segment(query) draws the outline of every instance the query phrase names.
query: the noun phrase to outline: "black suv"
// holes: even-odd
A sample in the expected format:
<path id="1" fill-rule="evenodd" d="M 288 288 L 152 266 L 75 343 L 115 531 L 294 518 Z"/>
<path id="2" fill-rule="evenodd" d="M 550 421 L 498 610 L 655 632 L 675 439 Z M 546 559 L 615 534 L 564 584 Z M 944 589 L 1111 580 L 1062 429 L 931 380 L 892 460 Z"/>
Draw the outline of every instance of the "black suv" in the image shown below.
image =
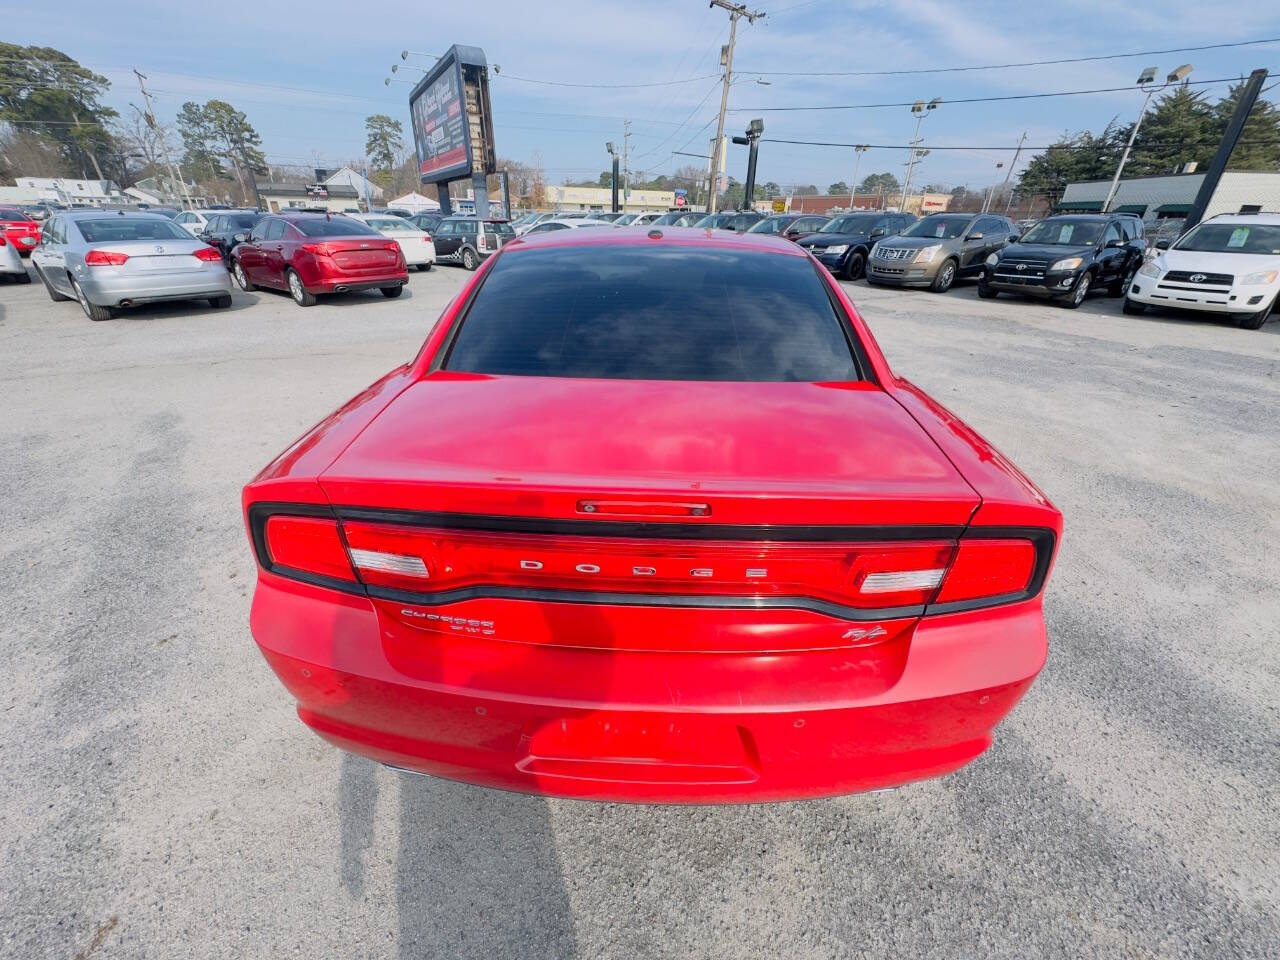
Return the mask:
<path id="1" fill-rule="evenodd" d="M 1143 261 L 1145 250 L 1143 222 L 1132 215 L 1059 215 L 1040 220 L 1015 242 L 994 253 L 986 259 L 978 290 L 980 296 L 990 298 L 1003 291 L 1056 299 L 1066 308 L 1074 309 L 1082 303 L 1091 289 L 1103 286 L 1111 297 L 1121 297 Z"/>
<path id="2" fill-rule="evenodd" d="M 817 231 L 797 240 L 800 246 L 813 254 L 833 275 L 856 281 L 864 275 L 867 260 L 873 247 L 882 238 L 899 235 L 917 220 L 912 214 L 875 212 L 871 213 L 850 213 L 835 217 Z"/>
<path id="3" fill-rule="evenodd" d="M 475 270 L 484 259 L 496 252 L 507 242 L 515 238 L 515 231 L 509 222 L 492 220 L 482 221 L 474 217 L 448 217 L 441 220 L 432 235 L 437 262 L 458 263 L 468 270 Z"/>
<path id="4" fill-rule="evenodd" d="M 238 241 L 237 234 L 246 239 L 251 230 L 265 215 L 253 210 L 229 210 L 224 212 L 219 212 L 207 219 L 204 229 L 197 235 L 198 239 L 218 249 L 222 256 L 224 263 L 229 265 L 231 251 Z"/>
<path id="5" fill-rule="evenodd" d="M 441 221 L 445 219 L 443 214 L 437 213 L 420 213 L 409 217 L 410 222 L 422 230 L 433 236 Z"/>

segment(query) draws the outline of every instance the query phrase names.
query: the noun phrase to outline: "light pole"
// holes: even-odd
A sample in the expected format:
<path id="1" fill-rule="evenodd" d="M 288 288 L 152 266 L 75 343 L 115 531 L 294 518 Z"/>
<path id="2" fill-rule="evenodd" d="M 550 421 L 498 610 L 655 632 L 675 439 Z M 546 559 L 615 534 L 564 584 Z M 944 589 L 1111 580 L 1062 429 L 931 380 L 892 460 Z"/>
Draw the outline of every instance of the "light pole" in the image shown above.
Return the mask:
<path id="1" fill-rule="evenodd" d="M 850 188 L 850 210 L 854 210 L 854 203 L 857 187 L 861 155 L 869 150 L 868 145 L 855 145 L 854 149 L 855 155 L 855 167 Z"/>
<path id="2" fill-rule="evenodd" d="M 984 213 L 988 212 L 994 193 L 995 185 L 994 183 L 989 187 L 980 212 Z M 1000 170 L 1004 167 L 1003 161 L 997 161 L 995 165 L 997 176 Z"/>
<path id="3" fill-rule="evenodd" d="M 1107 213 L 1115 196 L 1122 173 L 1151 99 L 1155 92 L 1161 91 L 1174 84 L 1185 80 L 1193 71 L 1192 65 L 1184 64 L 1168 74 L 1164 84 L 1156 85 L 1155 80 L 1158 70 L 1154 65 L 1144 69 L 1135 84 L 1146 93 L 1143 106 L 1132 130 L 1100 212 Z"/>
<path id="4" fill-rule="evenodd" d="M 606 148 L 612 159 L 611 200 L 611 211 L 615 214 L 619 212 L 619 157 L 614 143 L 611 141 L 606 143 Z"/>
<path id="5" fill-rule="evenodd" d="M 938 107 L 942 102 L 941 98 L 934 98 L 927 103 L 921 100 L 916 101 L 911 108 L 911 113 L 917 117 L 915 130 L 909 149 L 909 156 L 899 210 L 905 210 L 906 200 L 914 167 L 918 160 L 927 155 L 927 151 L 921 151 L 917 149 L 920 140 L 919 135 L 920 129 L 923 119 Z"/>

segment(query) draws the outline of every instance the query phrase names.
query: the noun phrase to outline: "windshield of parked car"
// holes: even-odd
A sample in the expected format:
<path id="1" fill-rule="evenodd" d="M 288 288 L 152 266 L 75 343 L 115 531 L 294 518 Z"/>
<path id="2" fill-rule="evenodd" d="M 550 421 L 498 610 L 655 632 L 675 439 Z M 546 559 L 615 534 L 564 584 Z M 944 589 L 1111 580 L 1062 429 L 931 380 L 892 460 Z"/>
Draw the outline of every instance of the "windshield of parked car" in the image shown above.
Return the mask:
<path id="1" fill-rule="evenodd" d="M 623 214 L 614 221 L 616 224 L 623 225 L 631 223 L 639 215 L 635 214 Z"/>
<path id="2" fill-rule="evenodd" d="M 376 218 L 370 218 L 365 221 L 368 225 L 381 232 L 390 232 L 416 235 L 422 231 L 410 221 L 396 217 Z"/>
<path id="3" fill-rule="evenodd" d="M 838 217 L 828 222 L 821 227 L 819 232 L 834 233 L 864 234 L 869 233 L 878 219 L 879 215 L 855 215 Z"/>
<path id="4" fill-rule="evenodd" d="M 792 217 L 769 217 L 758 222 L 749 228 L 746 232 L 756 234 L 780 234 L 792 223 L 798 218 Z"/>
<path id="5" fill-rule="evenodd" d="M 507 237 L 514 236 L 515 232 L 514 227 L 508 222 L 486 222 L 484 226 L 484 231 L 486 234 L 503 236 Z"/>
<path id="6" fill-rule="evenodd" d="M 378 236 L 378 231 L 363 223 L 344 216 L 316 217 L 303 217 L 290 221 L 292 225 L 306 236 L 311 237 L 356 236 Z"/>
<path id="7" fill-rule="evenodd" d="M 732 218 L 733 214 L 716 214 L 705 216 L 693 225 L 700 228 L 717 228 L 722 226 Z"/>
<path id="8" fill-rule="evenodd" d="M 228 216 L 233 228 L 252 228 L 264 216 L 260 214 L 234 214 Z"/>
<path id="9" fill-rule="evenodd" d="M 1066 219 L 1047 219 L 1038 223 L 1021 235 L 1020 242 L 1036 244 L 1057 245 L 1095 245 L 1102 235 L 1105 222 L 1098 220 Z"/>
<path id="10" fill-rule="evenodd" d="M 845 381 L 859 379 L 852 353 L 822 278 L 807 259 L 773 253 L 717 249 L 650 249 L 627 245 L 530 248 L 498 258 L 464 318 L 444 367 L 450 370 L 499 375 L 695 381 Z"/>
<path id="11" fill-rule="evenodd" d="M 192 235 L 180 226 L 167 219 L 154 219 L 138 217 L 114 216 L 100 219 L 82 219 L 73 221 L 86 242 L 90 243 L 123 242 L 142 240 L 170 240 L 175 239 L 192 240 Z"/>
<path id="12" fill-rule="evenodd" d="M 20 209 L 13 208 L 0 208 L 0 220 L 16 222 L 35 222 Z"/>
<path id="13" fill-rule="evenodd" d="M 907 237 L 923 237 L 939 239 L 951 239 L 961 236 L 973 218 L 968 216 L 933 216 L 917 221 L 902 234 Z"/>
<path id="14" fill-rule="evenodd" d="M 1175 243 L 1172 248 L 1185 251 L 1271 255 L 1280 254 L 1280 225 L 1273 224 L 1223 223 L 1202 223 Z"/>

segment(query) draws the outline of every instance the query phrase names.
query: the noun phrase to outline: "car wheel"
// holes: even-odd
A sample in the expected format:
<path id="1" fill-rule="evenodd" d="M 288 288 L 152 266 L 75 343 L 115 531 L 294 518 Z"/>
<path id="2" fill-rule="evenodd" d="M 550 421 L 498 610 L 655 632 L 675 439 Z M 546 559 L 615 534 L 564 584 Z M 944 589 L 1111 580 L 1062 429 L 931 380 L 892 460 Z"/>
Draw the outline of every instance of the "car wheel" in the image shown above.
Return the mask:
<path id="1" fill-rule="evenodd" d="M 431 270 L 432 264 L 428 263 L 418 264 L 417 267 L 418 272 L 427 272 Z"/>
<path id="2" fill-rule="evenodd" d="M 463 267 L 469 271 L 474 271 L 478 265 L 478 259 L 475 253 L 468 248 L 462 251 L 461 260 Z"/>
<path id="3" fill-rule="evenodd" d="M 36 270 L 50 297 L 53 302 L 63 302 L 72 299 L 61 293 L 55 289 L 37 265 Z"/>
<path id="4" fill-rule="evenodd" d="M 1087 296 L 1092 280 L 1092 274 L 1087 271 L 1081 274 L 1071 292 L 1062 302 L 1062 306 L 1067 309 L 1076 309 L 1083 303 Z"/>
<path id="5" fill-rule="evenodd" d="M 226 294 L 208 299 L 210 306 L 216 309 L 222 309 L 229 308 L 232 304 L 232 298 L 230 294 Z"/>
<path id="6" fill-rule="evenodd" d="M 1142 315 L 1146 310 L 1146 305 L 1132 300 L 1126 296 L 1122 305 L 1122 312 L 1129 315 Z"/>
<path id="7" fill-rule="evenodd" d="M 1126 271 L 1121 278 L 1108 285 L 1107 290 L 1108 296 L 1115 298 L 1123 296 L 1126 292 L 1136 273 L 1136 266 L 1131 266 Z"/>
<path id="8" fill-rule="evenodd" d="M 232 274 L 238 285 L 244 292 L 252 292 L 256 286 L 249 281 L 241 263 L 234 259 L 232 267 Z"/>
<path id="9" fill-rule="evenodd" d="M 23 273 L 16 275 L 15 279 L 18 284 L 27 284 L 31 283 L 31 278 L 29 273 L 24 269 Z"/>
<path id="10" fill-rule="evenodd" d="M 999 291 L 989 286 L 983 281 L 979 281 L 978 288 L 978 293 L 979 297 L 989 299 L 998 297 Z"/>
<path id="11" fill-rule="evenodd" d="M 861 278 L 865 274 L 866 259 L 864 254 L 858 251 L 854 251 L 849 257 L 846 267 L 845 274 L 845 278 L 850 281 L 855 281 Z"/>
<path id="12" fill-rule="evenodd" d="M 77 298 L 84 312 L 89 319 L 96 322 L 110 320 L 114 315 L 110 308 L 92 304 L 87 298 L 78 282 L 73 277 L 71 282 Z"/>
<path id="13" fill-rule="evenodd" d="M 290 294 L 294 300 L 299 306 L 308 307 L 314 305 L 317 301 L 315 296 L 306 290 L 298 274 L 290 268 L 287 272 L 287 281 Z"/>
<path id="14" fill-rule="evenodd" d="M 387 298 L 395 298 L 400 297 L 404 289 L 402 285 L 397 285 L 390 287 L 384 287 L 380 288 L 382 295 Z"/>
<path id="15" fill-rule="evenodd" d="M 1241 316 L 1237 321 L 1238 326 L 1243 329 L 1252 330 L 1257 330 L 1261 328 L 1266 321 L 1276 302 L 1275 298 L 1273 301 L 1262 309 L 1254 313 Z"/>
<path id="16" fill-rule="evenodd" d="M 929 288 L 934 293 L 945 293 L 950 289 L 955 280 L 957 269 L 957 262 L 953 259 L 947 259 L 939 268 Z"/>

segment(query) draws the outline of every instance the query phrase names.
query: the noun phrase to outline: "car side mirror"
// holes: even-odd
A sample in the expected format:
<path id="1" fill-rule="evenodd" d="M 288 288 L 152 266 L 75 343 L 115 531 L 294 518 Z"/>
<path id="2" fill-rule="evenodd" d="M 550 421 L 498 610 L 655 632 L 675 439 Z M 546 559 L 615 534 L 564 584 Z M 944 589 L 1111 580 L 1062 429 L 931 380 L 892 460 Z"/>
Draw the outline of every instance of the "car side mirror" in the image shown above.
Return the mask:
<path id="1" fill-rule="evenodd" d="M 966 241 L 973 241 L 980 240 L 984 239 L 984 233 L 979 232 L 969 234 L 966 238 L 965 237 Z"/>
<path id="2" fill-rule="evenodd" d="M 1165 250 L 1170 248 L 1171 244 L 1171 240 L 1167 238 L 1156 239 L 1154 246 L 1158 249 Z"/>
<path id="3" fill-rule="evenodd" d="M 1008 240 L 1009 243 L 1014 243 L 1018 242 L 1021 238 L 1020 234 L 1015 233 L 1009 235 Z"/>
<path id="4" fill-rule="evenodd" d="M 874 239 L 882 237 L 886 235 L 886 230 L 882 227 L 877 227 L 870 232 L 870 238 Z"/>

